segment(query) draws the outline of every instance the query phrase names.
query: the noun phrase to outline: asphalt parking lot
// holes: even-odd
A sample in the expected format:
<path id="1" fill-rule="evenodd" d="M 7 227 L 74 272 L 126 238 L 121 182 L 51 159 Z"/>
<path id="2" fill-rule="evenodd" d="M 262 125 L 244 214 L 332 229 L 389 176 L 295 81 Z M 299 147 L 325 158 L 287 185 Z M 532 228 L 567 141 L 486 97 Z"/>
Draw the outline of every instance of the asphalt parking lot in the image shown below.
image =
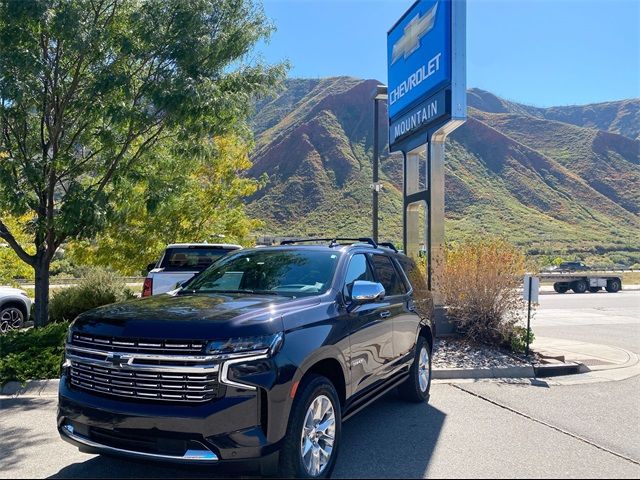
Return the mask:
<path id="1" fill-rule="evenodd" d="M 391 394 L 380 400 L 345 424 L 341 449 L 334 478 L 519 477 L 555 477 L 588 478 L 609 477 L 640 478 L 640 376 L 622 381 L 577 385 L 555 385 L 552 380 L 434 384 L 430 405 L 405 404 Z M 197 469 L 136 462 L 83 454 L 58 438 L 55 428 L 56 398 L 19 398 L 1 400 L 0 429 L 3 433 L 0 448 L 0 476 L 7 478 L 160 478 L 182 477 L 199 478 L 252 475 L 248 467 Z M 624 292 L 616 295 L 597 294 L 542 296 L 534 327 L 546 335 L 581 337 L 585 341 L 598 341 L 638 352 L 640 341 L 640 292 Z"/>

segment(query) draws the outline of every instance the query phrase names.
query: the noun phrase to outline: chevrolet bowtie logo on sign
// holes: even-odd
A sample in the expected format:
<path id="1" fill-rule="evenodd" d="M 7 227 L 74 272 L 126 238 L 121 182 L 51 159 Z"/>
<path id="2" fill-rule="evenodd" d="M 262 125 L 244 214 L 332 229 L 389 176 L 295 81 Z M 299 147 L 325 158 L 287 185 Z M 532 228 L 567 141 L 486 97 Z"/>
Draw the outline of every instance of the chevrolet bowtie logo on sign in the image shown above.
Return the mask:
<path id="1" fill-rule="evenodd" d="M 420 42 L 423 36 L 427 34 L 434 26 L 438 3 L 437 3 L 427 12 L 421 17 L 419 13 L 405 26 L 403 36 L 393 45 L 392 54 L 392 65 L 401 57 L 407 58 L 420 47 Z"/>

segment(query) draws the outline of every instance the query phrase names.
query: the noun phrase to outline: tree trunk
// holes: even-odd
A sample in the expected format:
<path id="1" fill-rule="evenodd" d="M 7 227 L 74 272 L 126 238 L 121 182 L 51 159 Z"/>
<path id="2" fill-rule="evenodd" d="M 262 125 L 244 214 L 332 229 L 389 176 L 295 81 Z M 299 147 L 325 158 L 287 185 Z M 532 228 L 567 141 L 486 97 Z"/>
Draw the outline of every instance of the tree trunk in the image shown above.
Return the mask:
<path id="1" fill-rule="evenodd" d="M 46 253 L 40 253 L 37 257 L 34 267 L 35 273 L 35 300 L 34 321 L 35 327 L 42 327 L 47 324 L 49 315 L 49 297 L 50 275 L 50 260 Z"/>

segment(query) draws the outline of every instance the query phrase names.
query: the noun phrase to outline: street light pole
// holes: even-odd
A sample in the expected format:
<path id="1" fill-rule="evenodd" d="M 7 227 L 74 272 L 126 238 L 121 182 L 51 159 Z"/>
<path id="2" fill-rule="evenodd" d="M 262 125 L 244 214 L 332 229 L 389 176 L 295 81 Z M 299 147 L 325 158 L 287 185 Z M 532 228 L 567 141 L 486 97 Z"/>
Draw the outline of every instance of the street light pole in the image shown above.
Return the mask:
<path id="1" fill-rule="evenodd" d="M 381 189 L 381 185 L 379 181 L 379 102 L 382 100 L 387 100 L 387 86 L 383 85 L 378 85 L 374 93 L 374 118 L 373 141 L 373 182 L 371 186 L 372 190 L 372 237 L 377 243 L 379 234 L 378 228 L 379 218 L 379 193 Z"/>

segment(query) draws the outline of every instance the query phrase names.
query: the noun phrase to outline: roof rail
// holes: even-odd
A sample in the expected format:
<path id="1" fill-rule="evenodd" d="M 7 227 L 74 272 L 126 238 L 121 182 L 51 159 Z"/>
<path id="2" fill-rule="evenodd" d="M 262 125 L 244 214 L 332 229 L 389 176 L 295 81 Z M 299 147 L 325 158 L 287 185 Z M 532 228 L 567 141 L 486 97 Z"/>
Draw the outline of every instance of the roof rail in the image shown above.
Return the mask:
<path id="1" fill-rule="evenodd" d="M 378 242 L 378 245 L 381 246 L 389 248 L 394 251 L 394 252 L 399 253 L 399 251 L 392 242 Z"/>
<path id="2" fill-rule="evenodd" d="M 289 245 L 299 243 L 322 242 L 329 242 L 330 247 L 336 246 L 341 244 L 339 242 L 347 241 L 355 243 L 357 242 L 362 243 L 366 243 L 377 249 L 378 244 L 371 238 L 367 237 L 352 238 L 340 237 L 334 237 L 332 238 L 313 238 L 305 239 L 285 240 L 281 241 L 280 245 Z"/>

